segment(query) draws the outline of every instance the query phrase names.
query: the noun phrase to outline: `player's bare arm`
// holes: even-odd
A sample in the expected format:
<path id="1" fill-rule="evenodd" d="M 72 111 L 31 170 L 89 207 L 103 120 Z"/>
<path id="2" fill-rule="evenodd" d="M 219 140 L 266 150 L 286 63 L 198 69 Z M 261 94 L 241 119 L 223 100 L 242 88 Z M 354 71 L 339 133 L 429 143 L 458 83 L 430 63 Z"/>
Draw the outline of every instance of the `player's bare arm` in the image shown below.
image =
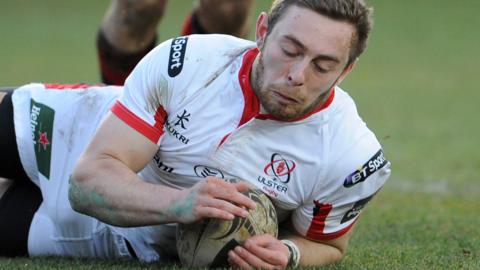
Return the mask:
<path id="1" fill-rule="evenodd" d="M 69 197 L 72 206 L 76 211 L 93 216 L 105 222 L 119 226 L 138 226 L 174 222 L 188 223 L 203 218 L 211 218 L 232 219 L 234 215 L 246 216 L 248 212 L 241 207 L 254 208 L 254 202 L 240 193 L 249 187 L 245 183 L 231 184 L 212 178 L 202 181 L 188 189 L 178 190 L 167 187 L 149 183 L 139 178 L 136 173 L 142 169 L 153 157 L 157 149 L 156 145 L 138 133 L 112 114 L 109 114 L 100 127 L 86 150 L 82 155 L 77 164 L 70 180 Z"/>
<path id="2" fill-rule="evenodd" d="M 299 265 L 304 266 L 310 266 L 314 265 L 316 266 L 327 265 L 341 260 L 345 254 L 347 249 L 349 240 L 352 234 L 354 225 L 348 232 L 339 237 L 330 240 L 318 241 L 310 240 L 291 231 L 294 229 L 284 230 L 281 238 L 290 240 L 298 247 L 300 255 Z"/>
<path id="3" fill-rule="evenodd" d="M 238 246 L 229 253 L 229 260 L 232 266 L 238 267 L 244 269 L 285 269 L 289 264 L 291 254 L 288 247 L 280 240 L 270 235 L 260 235 L 249 238 L 243 246 Z M 297 233 L 293 233 L 291 229 L 281 228 L 279 238 L 290 241 L 298 248 L 299 266 L 318 266 L 327 265 L 338 261 L 342 259 L 346 251 L 351 234 L 352 229 L 345 234 L 337 238 L 327 241 L 320 242 L 309 240 Z"/>

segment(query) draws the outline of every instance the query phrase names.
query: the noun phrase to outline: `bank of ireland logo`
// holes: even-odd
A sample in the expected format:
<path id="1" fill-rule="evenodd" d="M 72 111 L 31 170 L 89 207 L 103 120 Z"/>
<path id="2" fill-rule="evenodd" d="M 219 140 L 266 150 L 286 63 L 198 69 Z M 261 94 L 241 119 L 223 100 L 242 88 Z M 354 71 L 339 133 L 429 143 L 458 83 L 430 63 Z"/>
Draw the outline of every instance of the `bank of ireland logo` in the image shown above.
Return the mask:
<path id="1" fill-rule="evenodd" d="M 34 145 L 34 149 L 38 170 L 43 176 L 48 179 L 50 175 L 51 152 L 52 142 L 52 138 L 53 124 L 55 112 L 53 109 L 43 104 L 31 99 L 30 114 L 30 121 L 32 133 L 32 137 Z"/>
<path id="2" fill-rule="evenodd" d="M 270 163 L 266 165 L 264 169 L 264 173 L 269 176 L 273 177 L 279 181 L 286 184 L 290 181 L 290 177 L 296 166 L 295 162 L 292 160 L 285 159 L 283 156 L 275 152 L 271 157 Z"/>

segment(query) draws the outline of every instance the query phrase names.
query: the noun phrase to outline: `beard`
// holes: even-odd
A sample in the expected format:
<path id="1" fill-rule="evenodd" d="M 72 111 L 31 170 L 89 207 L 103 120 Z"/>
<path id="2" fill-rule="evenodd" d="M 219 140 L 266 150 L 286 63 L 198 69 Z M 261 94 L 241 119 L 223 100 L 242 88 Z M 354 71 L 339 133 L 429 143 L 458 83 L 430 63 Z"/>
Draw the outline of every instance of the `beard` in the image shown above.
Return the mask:
<path id="1" fill-rule="evenodd" d="M 281 89 L 285 89 L 289 90 L 283 92 L 294 93 L 298 93 L 300 92 L 286 85 L 273 84 L 266 86 L 264 81 L 265 67 L 262 53 L 260 52 L 256 69 L 253 70 L 254 75 L 252 83 L 252 87 L 256 94 L 264 110 L 279 120 L 286 121 L 290 121 L 298 119 L 310 113 L 327 99 L 331 92 L 330 90 L 325 91 L 312 102 L 308 104 L 307 98 L 302 95 L 296 94 L 294 97 L 297 102 L 295 103 L 280 103 L 275 96 L 275 91 L 282 92 Z M 332 89 L 333 86 L 328 89 Z"/>

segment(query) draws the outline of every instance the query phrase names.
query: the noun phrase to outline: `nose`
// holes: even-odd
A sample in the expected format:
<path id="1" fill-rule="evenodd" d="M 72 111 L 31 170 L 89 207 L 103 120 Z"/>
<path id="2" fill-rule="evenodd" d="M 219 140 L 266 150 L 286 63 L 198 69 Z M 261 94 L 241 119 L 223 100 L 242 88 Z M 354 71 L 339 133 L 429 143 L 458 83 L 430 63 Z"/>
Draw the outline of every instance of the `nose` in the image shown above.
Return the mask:
<path id="1" fill-rule="evenodd" d="M 287 77 L 289 83 L 294 86 L 300 86 L 304 84 L 305 82 L 305 74 L 308 66 L 308 62 L 304 60 L 300 61 L 290 67 Z"/>

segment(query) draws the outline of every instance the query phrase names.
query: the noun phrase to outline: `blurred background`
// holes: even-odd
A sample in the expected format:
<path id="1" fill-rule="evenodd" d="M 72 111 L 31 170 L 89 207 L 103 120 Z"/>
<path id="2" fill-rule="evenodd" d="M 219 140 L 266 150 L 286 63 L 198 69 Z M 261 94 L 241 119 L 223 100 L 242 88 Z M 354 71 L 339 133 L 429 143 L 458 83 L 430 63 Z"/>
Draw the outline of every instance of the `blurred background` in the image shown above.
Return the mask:
<path id="1" fill-rule="evenodd" d="M 401 268 L 408 265 L 420 268 L 480 268 L 480 126 L 480 90 L 475 81 L 479 78 L 480 20 L 480 1 L 470 0 L 451 1 L 447 0 L 369 0 L 375 11 L 375 25 L 367 50 L 355 69 L 342 85 L 356 100 L 361 115 L 383 144 L 388 159 L 392 162 L 393 174 L 386 186 L 365 210 L 352 239 L 349 255 L 338 267 L 371 268 Z M 110 1 L 0 0 L 0 86 L 19 85 L 30 82 L 100 82 L 95 47 L 95 38 L 101 19 Z M 192 1 L 171 1 L 158 32 L 160 41 L 179 35 L 184 18 L 193 6 Z M 268 9 L 271 2 L 266 0 L 256 0 L 256 9 L 252 16 L 251 39 L 254 32 L 254 22 L 260 11 Z"/>

